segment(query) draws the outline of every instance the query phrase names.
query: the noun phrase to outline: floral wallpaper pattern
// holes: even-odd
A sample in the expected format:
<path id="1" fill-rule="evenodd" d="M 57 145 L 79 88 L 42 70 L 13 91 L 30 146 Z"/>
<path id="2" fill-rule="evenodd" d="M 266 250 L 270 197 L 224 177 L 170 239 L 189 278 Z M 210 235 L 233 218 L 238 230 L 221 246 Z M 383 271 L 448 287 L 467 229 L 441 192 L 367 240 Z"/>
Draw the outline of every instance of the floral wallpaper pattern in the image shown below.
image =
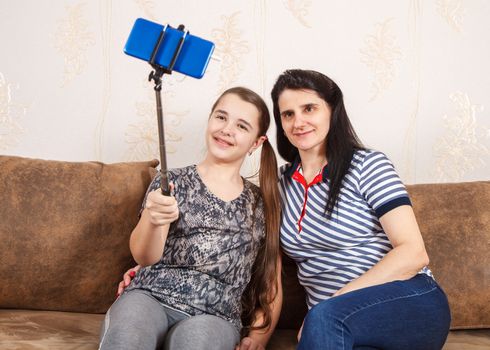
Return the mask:
<path id="1" fill-rule="evenodd" d="M 306 27 L 312 27 L 308 22 L 308 17 L 310 9 L 312 2 L 311 0 L 283 0 L 284 5 L 291 13 L 299 23 Z"/>
<path id="2" fill-rule="evenodd" d="M 82 73 L 88 63 L 86 54 L 88 49 L 95 44 L 95 38 L 94 33 L 89 30 L 87 18 L 86 3 L 81 2 L 73 5 L 66 4 L 65 17 L 59 21 L 58 27 L 55 36 L 55 47 L 63 57 L 64 61 L 63 80 L 61 85 L 64 86 L 71 82 L 74 78 Z"/>
<path id="3" fill-rule="evenodd" d="M 451 116 L 445 115 L 443 117 L 445 134 L 438 138 L 434 147 L 434 151 L 436 159 L 436 178 L 438 182 L 444 182 L 461 181 L 468 172 L 472 172 L 481 168 L 488 164 L 490 159 L 490 149 L 485 146 L 484 141 L 490 140 L 490 122 L 485 126 L 479 123 L 484 107 L 472 103 L 467 93 L 461 92 L 457 92 L 450 95 L 450 99 L 453 103 L 456 109 L 456 114 Z M 489 121 L 490 119 L 487 114 L 485 120 Z"/>
<path id="4" fill-rule="evenodd" d="M 4 151 L 20 143 L 20 136 L 24 133 L 24 129 L 21 123 L 21 121 L 26 112 L 26 107 L 20 104 L 14 102 L 13 96 L 16 89 L 15 85 L 7 81 L 2 73 L 0 71 L 0 151 Z"/>
<path id="5" fill-rule="evenodd" d="M 458 32 L 462 31 L 462 24 L 465 12 L 463 4 L 461 0 L 437 0 L 437 10 L 440 15 L 450 26 L 454 30 Z"/>
<path id="6" fill-rule="evenodd" d="M 235 12 L 230 15 L 222 15 L 221 20 L 223 23 L 222 27 L 213 29 L 212 34 L 216 45 L 215 50 L 217 55 L 222 58 L 221 67 L 221 71 L 218 83 L 218 94 L 225 90 L 238 80 L 244 66 L 244 56 L 250 52 L 249 44 L 243 37 L 243 33 L 240 27 L 239 21 L 240 17 L 240 12 Z"/>
<path id="7" fill-rule="evenodd" d="M 384 152 L 390 157 L 405 183 L 486 180 L 490 179 L 490 118 L 486 109 L 490 104 L 490 47 L 484 40 L 489 28 L 490 7 L 487 0 L 398 0 L 343 2 L 312 0 L 197 1 L 111 0 L 54 0 L 49 3 L 20 0 L 0 2 L 0 39 L 3 53 L 0 57 L 0 152 L 4 154 L 62 160 L 116 162 L 159 158 L 155 97 L 151 82 L 140 83 L 150 72 L 149 66 L 128 58 L 122 51 L 133 21 L 140 17 L 164 24 L 184 23 L 191 33 L 215 42 L 215 52 L 204 77 L 199 80 L 176 73 L 166 77 L 163 94 L 165 126 L 169 167 L 179 167 L 198 162 L 203 154 L 201 141 L 210 105 L 222 91 L 233 85 L 245 85 L 260 93 L 271 108 L 270 89 L 278 74 L 288 68 L 301 68 L 318 70 L 333 78 L 342 88 L 350 117 L 360 137 L 370 147 Z M 255 152 L 243 165 L 243 176 L 257 174 L 261 152 Z M 274 145 L 275 129 L 272 125 L 268 135 Z"/>
<path id="8" fill-rule="evenodd" d="M 376 29 L 374 34 L 370 34 L 365 38 L 366 46 L 361 50 L 362 62 L 367 65 L 369 69 L 373 72 L 374 78 L 372 85 L 373 92 L 371 96 L 371 101 L 377 98 L 384 90 L 388 89 L 396 74 L 396 68 L 395 64 L 401 57 L 401 50 L 396 41 L 396 37 L 392 33 L 391 23 L 394 19 L 390 18 L 374 25 Z"/>

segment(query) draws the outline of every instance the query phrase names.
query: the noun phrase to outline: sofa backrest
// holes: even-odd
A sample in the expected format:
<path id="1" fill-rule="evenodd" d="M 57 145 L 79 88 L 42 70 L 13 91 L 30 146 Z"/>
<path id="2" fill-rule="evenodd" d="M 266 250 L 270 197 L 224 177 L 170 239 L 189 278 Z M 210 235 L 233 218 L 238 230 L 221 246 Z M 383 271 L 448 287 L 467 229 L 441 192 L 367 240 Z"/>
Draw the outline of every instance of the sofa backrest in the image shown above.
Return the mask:
<path id="1" fill-rule="evenodd" d="M 0 274 L 2 278 L 0 284 L 0 308 L 14 308 L 85 312 L 105 312 L 115 298 L 116 287 L 124 271 L 134 265 L 128 246 L 129 236 L 137 222 L 140 206 L 158 161 L 105 164 L 97 162 L 62 162 L 6 156 L 0 156 Z"/>
<path id="2" fill-rule="evenodd" d="M 438 282 L 447 293 L 452 315 L 451 329 L 490 328 L 490 181 L 475 182 L 438 184 L 420 184 L 407 186 L 410 195 L 417 220 L 423 236 L 430 260 L 429 266 Z M 283 282 L 284 296 L 283 307 L 278 328 L 299 328 L 306 312 L 304 291 L 297 281 L 295 263 L 286 257 L 283 261 Z"/>
<path id="3" fill-rule="evenodd" d="M 440 184 L 423 184 L 407 186 L 430 259 L 430 267 L 436 279 L 448 296 L 452 316 L 451 329 L 478 328 L 490 328 L 490 181 Z"/>

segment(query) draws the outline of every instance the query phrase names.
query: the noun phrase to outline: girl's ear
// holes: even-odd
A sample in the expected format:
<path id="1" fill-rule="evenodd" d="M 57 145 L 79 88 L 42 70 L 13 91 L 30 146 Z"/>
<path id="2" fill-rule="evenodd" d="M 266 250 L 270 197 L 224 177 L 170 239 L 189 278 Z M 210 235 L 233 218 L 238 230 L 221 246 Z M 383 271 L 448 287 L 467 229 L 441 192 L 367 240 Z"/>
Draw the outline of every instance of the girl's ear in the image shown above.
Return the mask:
<path id="1" fill-rule="evenodd" d="M 249 150 L 248 154 L 250 155 L 258 148 L 267 140 L 267 136 L 263 135 L 265 136 L 262 136 L 258 137 L 256 141 L 254 142 L 252 146 Z"/>

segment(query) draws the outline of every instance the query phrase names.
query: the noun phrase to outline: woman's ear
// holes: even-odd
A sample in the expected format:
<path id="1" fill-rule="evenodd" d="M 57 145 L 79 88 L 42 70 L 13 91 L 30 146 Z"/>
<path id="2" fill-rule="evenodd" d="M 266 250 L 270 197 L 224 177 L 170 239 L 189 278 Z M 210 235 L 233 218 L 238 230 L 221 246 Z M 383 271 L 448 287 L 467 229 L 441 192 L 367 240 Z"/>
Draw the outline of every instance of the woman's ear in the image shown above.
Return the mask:
<path id="1" fill-rule="evenodd" d="M 267 136 L 263 135 L 265 136 L 262 136 L 258 137 L 256 141 L 254 142 L 252 146 L 249 150 L 249 153 L 248 151 L 249 156 L 258 148 L 267 140 Z"/>

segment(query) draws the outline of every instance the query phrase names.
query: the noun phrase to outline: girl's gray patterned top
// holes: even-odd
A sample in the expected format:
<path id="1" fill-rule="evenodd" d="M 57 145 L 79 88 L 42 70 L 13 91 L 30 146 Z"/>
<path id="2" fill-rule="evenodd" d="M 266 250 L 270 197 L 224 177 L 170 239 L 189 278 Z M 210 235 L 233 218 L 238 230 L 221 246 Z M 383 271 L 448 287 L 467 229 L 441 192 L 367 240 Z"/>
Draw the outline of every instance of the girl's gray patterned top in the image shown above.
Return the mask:
<path id="1" fill-rule="evenodd" d="M 245 180 L 243 192 L 234 200 L 226 202 L 212 194 L 207 188 L 200 177 L 195 165 L 169 171 L 169 181 L 175 184 L 174 194 L 179 208 L 179 219 L 171 224 L 163 255 L 160 261 L 154 265 L 141 269 L 126 291 L 138 288 L 148 291 L 165 305 L 191 315 L 210 314 L 229 320 L 240 332 L 241 326 L 241 300 L 242 294 L 251 277 L 252 266 L 265 237 L 265 229 L 263 204 L 258 187 Z M 158 174 L 149 186 L 147 193 L 160 187 L 160 174 Z"/>

